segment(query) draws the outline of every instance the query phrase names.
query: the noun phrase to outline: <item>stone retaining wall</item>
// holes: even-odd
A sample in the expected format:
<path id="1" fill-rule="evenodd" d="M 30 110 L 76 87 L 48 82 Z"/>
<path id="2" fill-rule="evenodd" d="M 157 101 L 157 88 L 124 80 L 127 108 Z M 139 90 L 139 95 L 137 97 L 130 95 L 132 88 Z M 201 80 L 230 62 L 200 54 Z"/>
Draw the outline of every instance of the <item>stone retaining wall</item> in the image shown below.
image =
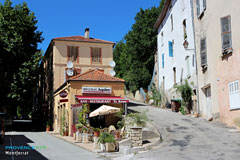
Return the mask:
<path id="1" fill-rule="evenodd" d="M 131 142 L 131 147 L 143 146 L 142 145 L 142 128 L 131 128 L 130 138 Z"/>

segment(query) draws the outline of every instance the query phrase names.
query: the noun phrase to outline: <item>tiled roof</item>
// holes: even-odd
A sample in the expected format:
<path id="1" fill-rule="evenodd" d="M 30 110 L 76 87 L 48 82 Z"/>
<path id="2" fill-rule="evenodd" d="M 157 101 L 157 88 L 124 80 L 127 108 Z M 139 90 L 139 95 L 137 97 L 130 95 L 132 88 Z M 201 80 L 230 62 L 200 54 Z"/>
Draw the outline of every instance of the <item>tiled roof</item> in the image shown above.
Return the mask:
<path id="1" fill-rule="evenodd" d="M 77 75 L 70 78 L 70 80 L 79 80 L 94 81 L 105 81 L 120 82 L 125 82 L 125 80 L 115 77 L 102 73 L 104 72 L 98 69 L 94 69 L 96 70 L 90 70 L 82 74 Z"/>
<path id="2" fill-rule="evenodd" d="M 66 41 L 70 41 L 85 42 L 91 42 L 100 43 L 115 44 L 114 42 L 102 40 L 93 38 L 86 38 L 83 36 L 72 36 L 68 37 L 60 37 L 52 39 L 54 40 L 59 40 Z"/>
<path id="3" fill-rule="evenodd" d="M 171 0 L 166 0 L 164 4 L 164 7 L 163 7 L 161 12 L 157 20 L 154 25 L 154 28 L 157 29 L 158 29 L 165 17 L 167 13 L 169 7 L 171 3 Z"/>

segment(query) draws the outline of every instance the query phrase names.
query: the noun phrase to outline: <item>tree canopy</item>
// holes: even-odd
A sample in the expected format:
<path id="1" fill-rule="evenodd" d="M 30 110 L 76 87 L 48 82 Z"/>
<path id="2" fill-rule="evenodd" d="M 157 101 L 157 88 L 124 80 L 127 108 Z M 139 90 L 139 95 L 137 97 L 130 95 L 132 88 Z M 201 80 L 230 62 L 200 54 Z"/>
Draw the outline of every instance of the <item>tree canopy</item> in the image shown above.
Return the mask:
<path id="1" fill-rule="evenodd" d="M 1 107 L 12 106 L 18 105 L 24 107 L 32 107 L 33 91 L 36 85 L 37 77 L 37 70 L 39 62 L 41 55 L 40 51 L 37 47 L 39 43 L 43 41 L 42 33 L 37 30 L 37 21 L 35 16 L 33 12 L 31 12 L 26 3 L 20 4 L 13 6 L 11 0 L 6 0 L 3 5 L 0 2 L 0 91 L 0 101 Z"/>
<path id="2" fill-rule="evenodd" d="M 159 7 L 154 7 L 145 10 L 141 9 L 137 14 L 135 18 L 135 22 L 132 26 L 131 30 L 127 33 L 123 39 L 117 43 L 114 49 L 114 60 L 116 61 L 116 65 L 115 69 L 117 74 L 115 76 L 125 79 L 127 88 L 133 92 L 137 91 L 141 87 L 145 89 L 147 88 L 151 80 L 154 66 L 154 56 L 157 50 L 157 30 L 153 28 L 154 25 L 161 11 L 164 4 L 164 0 L 162 0 Z"/>

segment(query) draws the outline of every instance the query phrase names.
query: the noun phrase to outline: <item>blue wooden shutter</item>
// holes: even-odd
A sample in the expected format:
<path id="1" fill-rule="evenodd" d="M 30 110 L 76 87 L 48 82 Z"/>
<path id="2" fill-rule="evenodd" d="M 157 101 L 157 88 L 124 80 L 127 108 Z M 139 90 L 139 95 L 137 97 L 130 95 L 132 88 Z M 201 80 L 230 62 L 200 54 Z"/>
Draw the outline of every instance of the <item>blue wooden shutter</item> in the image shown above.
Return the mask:
<path id="1" fill-rule="evenodd" d="M 168 41 L 169 51 L 169 57 L 173 57 L 173 49 L 172 42 L 170 41 Z"/>
<path id="2" fill-rule="evenodd" d="M 162 68 L 164 68 L 164 54 L 162 54 Z"/>

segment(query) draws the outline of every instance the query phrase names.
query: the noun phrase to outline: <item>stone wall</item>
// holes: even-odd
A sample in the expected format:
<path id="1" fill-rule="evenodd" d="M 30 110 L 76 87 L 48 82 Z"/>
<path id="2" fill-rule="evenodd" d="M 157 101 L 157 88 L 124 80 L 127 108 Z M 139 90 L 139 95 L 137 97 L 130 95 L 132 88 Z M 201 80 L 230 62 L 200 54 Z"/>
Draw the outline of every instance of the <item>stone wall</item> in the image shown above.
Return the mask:
<path id="1" fill-rule="evenodd" d="M 131 147 L 143 146 L 142 145 L 142 128 L 131 128 L 130 138 L 131 142 Z"/>

